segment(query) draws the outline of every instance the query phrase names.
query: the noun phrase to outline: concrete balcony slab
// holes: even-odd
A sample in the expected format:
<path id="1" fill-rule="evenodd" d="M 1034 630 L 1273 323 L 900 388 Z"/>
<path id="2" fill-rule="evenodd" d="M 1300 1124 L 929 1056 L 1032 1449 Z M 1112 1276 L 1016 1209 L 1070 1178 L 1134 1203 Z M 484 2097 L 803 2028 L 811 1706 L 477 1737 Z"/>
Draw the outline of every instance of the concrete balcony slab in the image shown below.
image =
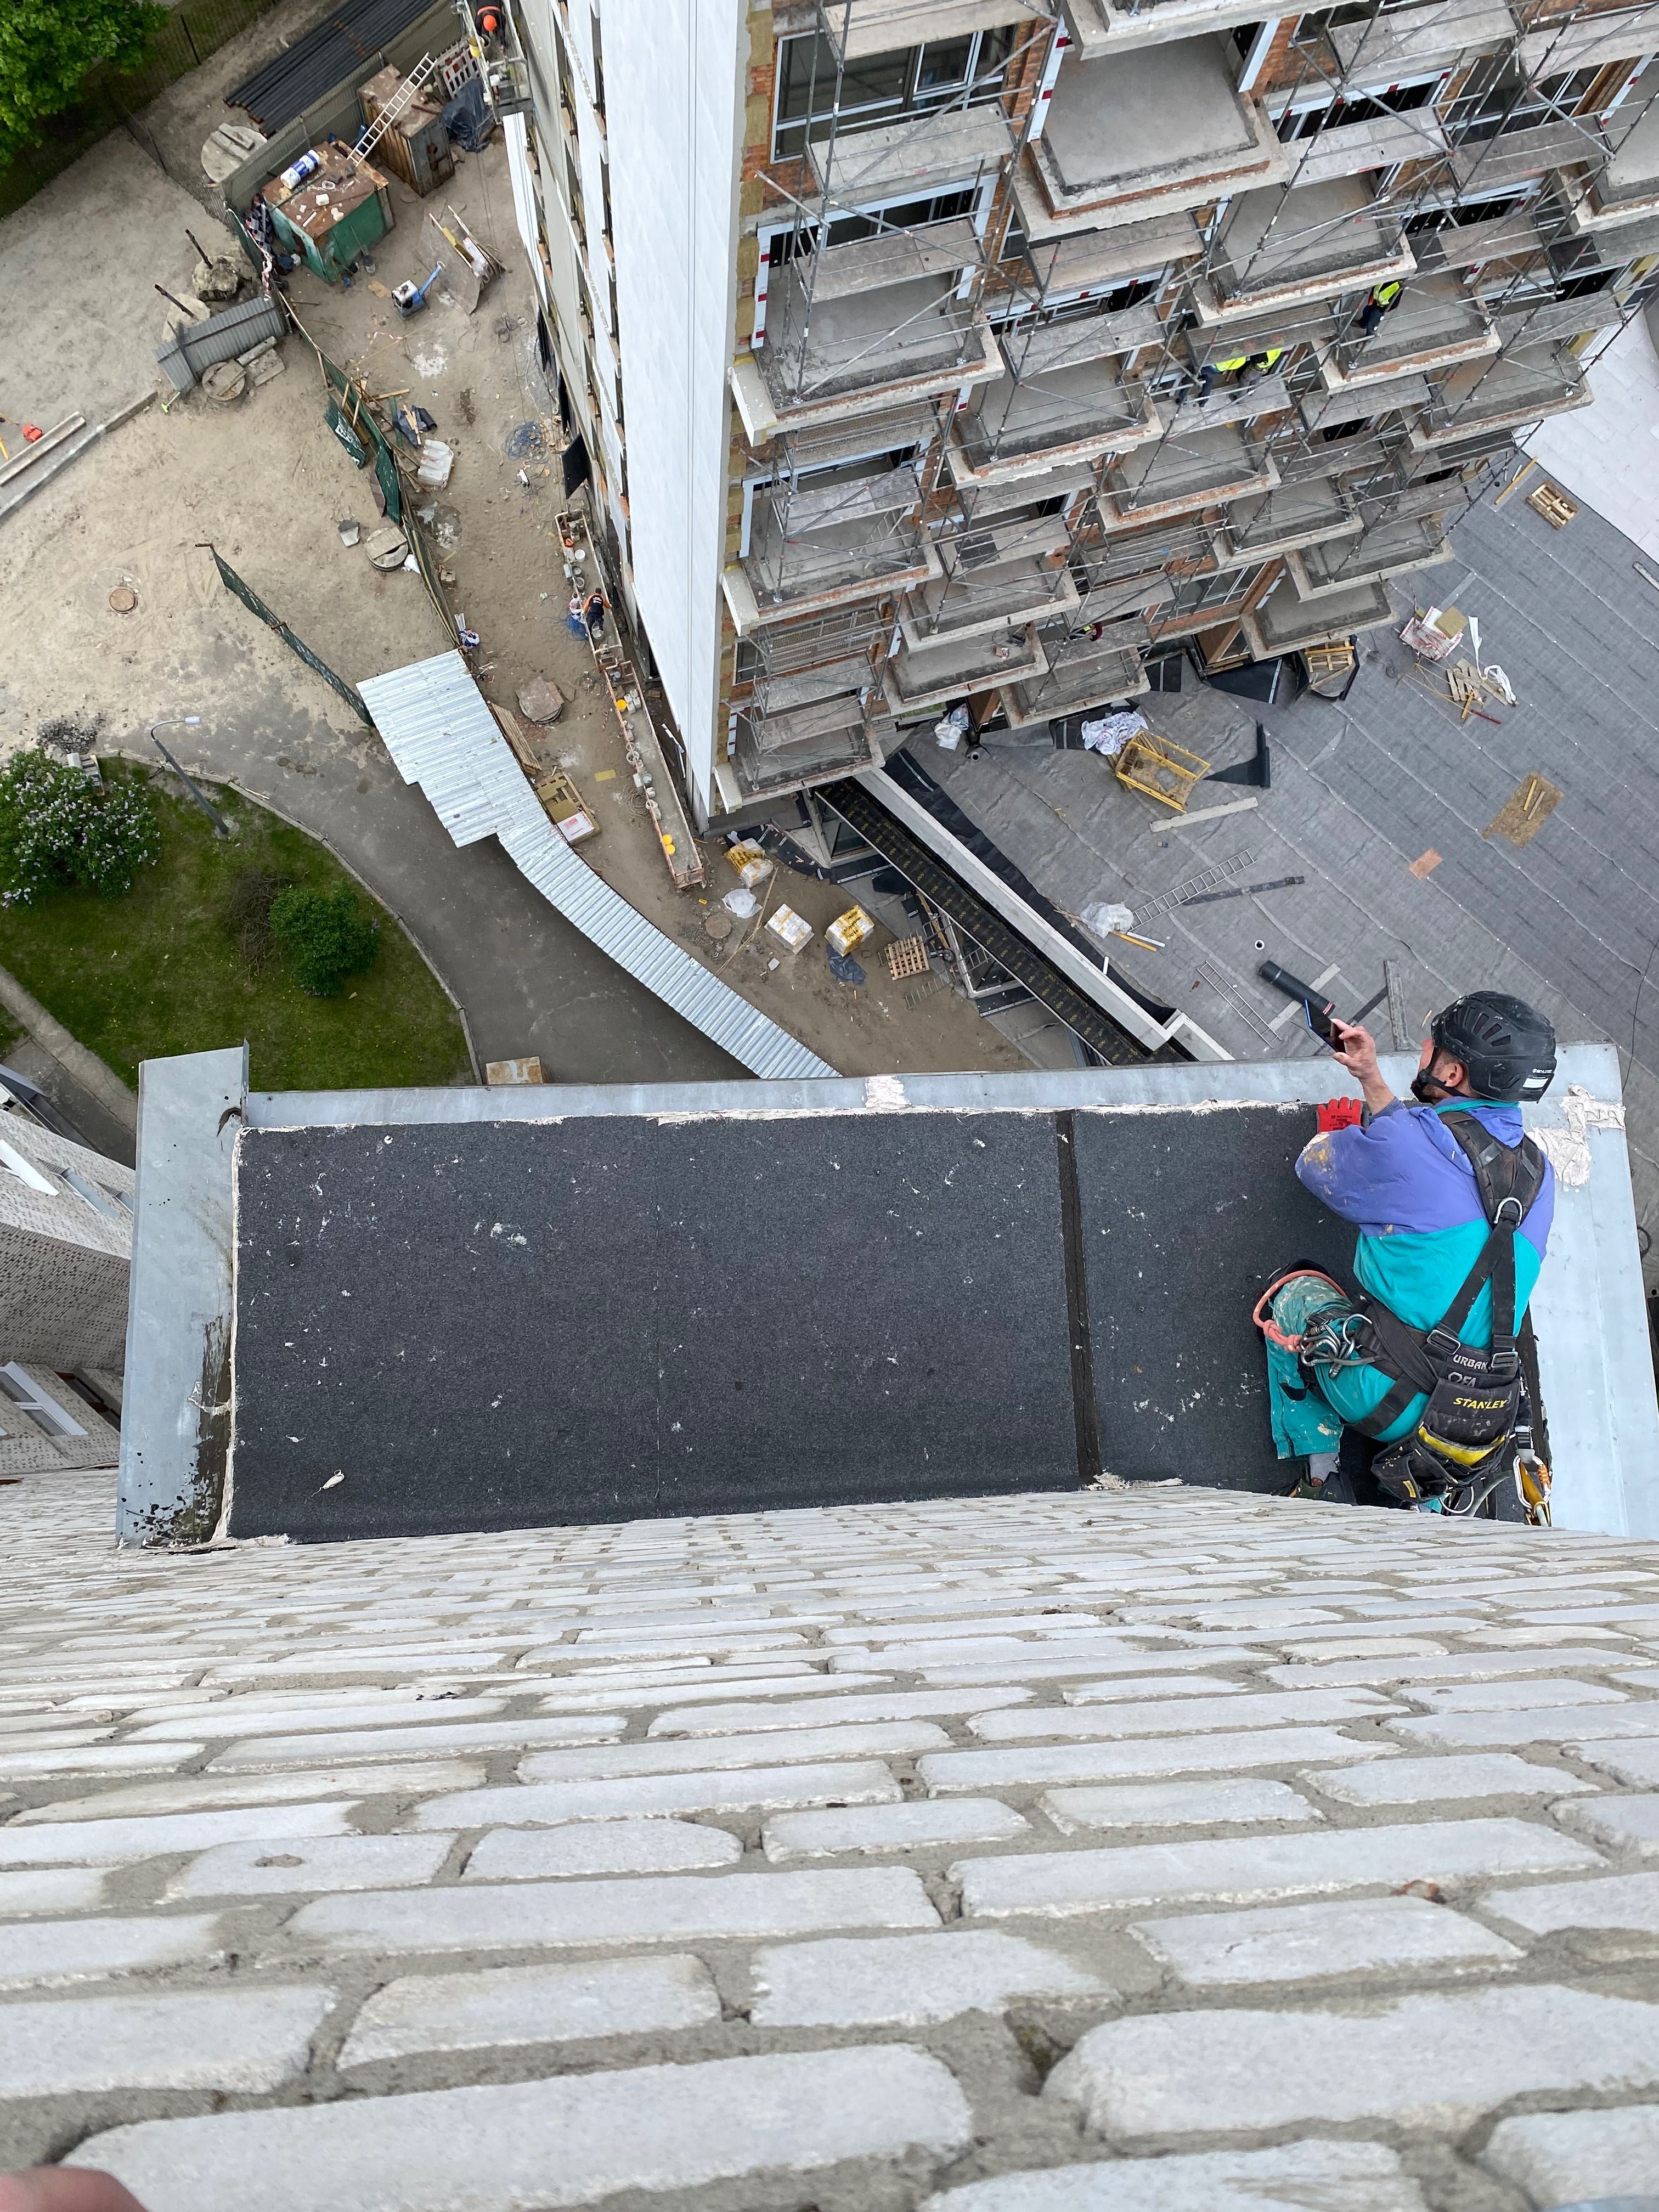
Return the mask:
<path id="1" fill-rule="evenodd" d="M 1275 468 L 1261 449 L 1249 444 L 1236 428 L 1223 425 L 1164 439 L 1157 446 L 1129 455 L 1113 465 L 1107 473 L 1107 494 L 1102 507 L 1126 526 L 1273 489 L 1279 479 Z"/>
<path id="2" fill-rule="evenodd" d="M 1243 632 L 1254 659 L 1265 659 L 1387 624 L 1395 619 L 1392 602 L 1384 582 L 1344 590 L 1316 601 L 1304 601 L 1288 574 L 1243 620 Z"/>
<path id="3" fill-rule="evenodd" d="M 1072 503 L 1079 494 L 1094 489 L 1097 471 L 1089 464 L 1075 464 L 1064 467 L 1030 472 L 992 484 L 966 487 L 960 495 L 963 526 L 981 526 L 998 516 L 1017 516 L 1034 506 L 1058 498 Z"/>
<path id="4" fill-rule="evenodd" d="M 919 650 L 943 641 L 980 636 L 1073 611 L 1080 599 L 1077 586 L 1066 568 L 1034 558 L 1024 558 L 980 574 L 958 574 L 927 586 L 910 594 L 900 613 L 900 629 L 907 644 Z"/>
<path id="5" fill-rule="evenodd" d="M 1452 558 L 1452 549 L 1437 523 L 1427 517 L 1407 517 L 1378 524 L 1355 537 L 1291 551 L 1286 556 L 1286 568 L 1301 599 L 1311 603 L 1347 592 L 1358 586 L 1380 584 L 1389 577 L 1437 565 Z"/>
<path id="6" fill-rule="evenodd" d="M 1031 377 L 1097 361 L 1127 355 L 1146 345 L 1162 344 L 1165 329 L 1151 301 L 1147 301 L 1117 313 L 1078 317 L 1027 328 L 1005 325 L 999 329 L 1000 342 L 1015 374 Z"/>
<path id="7" fill-rule="evenodd" d="M 1342 337 L 1320 356 L 1319 374 L 1326 392 L 1334 393 L 1383 386 L 1403 375 L 1449 367 L 1459 362 L 1484 358 L 1498 351 L 1500 339 L 1478 304 L 1453 276 L 1419 275 L 1408 281 L 1397 302 L 1369 337 L 1360 332 L 1357 314 L 1349 319 Z"/>
<path id="8" fill-rule="evenodd" d="M 1565 346 L 1522 349 L 1455 371 L 1445 380 L 1419 426 L 1410 434 L 1413 447 L 1419 449 L 1450 444 L 1481 431 L 1502 429 L 1591 404 L 1592 392 L 1582 365 Z"/>
<path id="9" fill-rule="evenodd" d="M 860 653 L 847 655 L 818 666 L 757 678 L 752 692 L 756 714 L 768 717 L 782 714 L 840 694 L 860 692 L 873 682 L 873 672 L 868 657 Z"/>
<path id="10" fill-rule="evenodd" d="M 848 209 L 941 190 L 950 184 L 966 184 L 998 168 L 1011 153 L 1012 143 L 1006 121 L 999 106 L 990 104 L 963 109 L 951 109 L 867 131 L 841 131 L 833 140 L 811 141 L 807 154 L 819 193 L 838 207 Z"/>
<path id="11" fill-rule="evenodd" d="M 1045 295 L 1097 290 L 1200 258 L 1204 250 L 1202 234 L 1189 211 L 1162 203 L 1155 217 L 1133 209 L 1059 215 L 1050 209 L 1029 153 L 1013 169 L 1014 205 Z"/>
<path id="12" fill-rule="evenodd" d="M 750 735 L 757 751 L 774 754 L 817 740 L 862 730 L 865 709 L 858 693 L 853 692 L 830 696 L 787 712 L 768 714 L 750 714 L 746 716 Z"/>
<path id="13" fill-rule="evenodd" d="M 1569 120 L 1557 119 L 1540 125 L 1509 131 L 1461 145 L 1450 158 L 1450 171 L 1460 193 L 1474 190 L 1488 194 L 1538 178 L 1557 168 L 1573 166 L 1597 155 L 1598 145 L 1592 123 L 1582 127 Z"/>
<path id="14" fill-rule="evenodd" d="M 1222 39 L 1211 35 L 1149 46 L 1093 62 L 1067 58 L 1054 90 L 1042 137 L 1028 150 L 1047 205 L 1058 214 L 1137 203 L 1137 217 L 1164 197 L 1199 190 L 1197 204 L 1250 183 L 1263 184 L 1288 173 L 1289 160 L 1260 106 L 1235 90 L 1234 67 Z"/>
<path id="15" fill-rule="evenodd" d="M 1333 27 L 1329 33 L 1330 43 L 1344 73 L 1363 64 L 1368 80 L 1379 82 L 1394 82 L 1482 52 L 1496 52 L 1513 38 L 1516 27 L 1509 7 L 1501 0 L 1430 0 L 1430 4 L 1389 10 L 1381 17 Z"/>
<path id="16" fill-rule="evenodd" d="M 1495 315 L 1494 325 L 1504 349 L 1550 343 L 1601 330 L 1618 327 L 1625 313 L 1610 283 L 1589 292 L 1571 298 L 1552 299 L 1544 296 Z"/>
<path id="17" fill-rule="evenodd" d="M 879 469 L 827 483 L 811 481 L 784 483 L 757 492 L 757 501 L 768 503 L 782 529 L 792 537 L 834 525 L 866 521 L 907 513 L 919 505 L 921 492 L 914 466 L 905 465 L 895 469 Z"/>
<path id="18" fill-rule="evenodd" d="M 1150 679 L 1143 672 L 1139 651 L 1128 649 L 1076 668 L 1067 667 L 1036 682 L 1004 687 L 999 694 L 1010 728 L 1024 728 L 1115 702 L 1127 702 L 1150 691 Z"/>
<path id="19" fill-rule="evenodd" d="M 1267 451 L 1281 481 L 1286 484 L 1301 484 L 1322 479 L 1344 481 L 1390 463 L 1406 443 L 1405 420 L 1393 416 L 1388 418 L 1391 427 L 1340 439 L 1328 439 L 1322 433 L 1310 444 L 1299 434 L 1270 441 Z"/>
<path id="20" fill-rule="evenodd" d="M 1260 416 L 1286 412 L 1293 404 L 1283 377 L 1274 374 L 1249 376 L 1234 384 L 1218 386 L 1206 398 L 1193 392 L 1183 398 L 1167 416 L 1174 434 L 1183 436 L 1194 431 L 1254 420 Z"/>
<path id="21" fill-rule="evenodd" d="M 999 684 L 1037 677 L 1048 670 L 1048 661 L 1034 629 L 1002 628 L 994 632 L 915 647 L 905 642 L 889 659 L 882 672 L 882 689 L 894 717 L 915 719 L 927 709 L 975 695 Z"/>
<path id="22" fill-rule="evenodd" d="M 1158 610 L 1169 605 L 1176 597 L 1176 581 L 1167 574 L 1153 572 L 1133 579 L 1097 583 L 1083 596 L 1070 618 L 1067 635 L 1074 636 L 1079 630 L 1105 623 L 1113 633 L 1139 617 L 1148 623 Z M 1109 637 L 1098 641 L 1103 648 L 1112 641 Z"/>
<path id="23" fill-rule="evenodd" d="M 1476 222 L 1446 224 L 1437 231 L 1416 233 L 1410 240 L 1417 266 L 1425 276 L 1495 262 L 1529 262 L 1544 255 L 1546 241 L 1537 225 L 1525 214 L 1513 213 Z"/>
<path id="24" fill-rule="evenodd" d="M 1027 381 L 1008 374 L 986 386 L 970 410 L 957 413 L 956 441 L 946 451 L 952 479 L 958 487 L 1025 477 L 1132 449 L 1161 435 L 1164 424 L 1156 409 L 1138 386 L 1121 381 L 1121 362 L 1113 360 L 1064 369 Z"/>
<path id="25" fill-rule="evenodd" d="M 1298 413 L 1304 425 L 1310 432 L 1335 428 L 1352 422 L 1370 421 L 1381 414 L 1407 410 L 1426 404 L 1432 395 L 1432 387 L 1426 378 L 1414 373 L 1358 388 L 1311 393 L 1299 404 Z"/>
<path id="26" fill-rule="evenodd" d="M 1194 325 L 1180 334 L 1176 346 L 1194 368 L 1217 367 L 1224 361 L 1276 349 L 1286 351 L 1303 345 L 1316 348 L 1335 343 L 1338 325 L 1334 311 L 1319 302 L 1308 306 L 1289 305 L 1273 308 L 1261 315 L 1231 320 L 1221 325 Z"/>
<path id="27" fill-rule="evenodd" d="M 1012 25 L 1024 36 L 1043 32 L 1049 11 L 1042 0 L 839 0 L 823 16 L 831 52 L 848 62 L 904 48 L 921 40 L 939 40 Z"/>
<path id="28" fill-rule="evenodd" d="M 1527 29 L 1516 43 L 1517 64 L 1529 75 L 1544 70 L 1556 74 L 1604 65 L 1613 62 L 1639 59 L 1659 52 L 1659 5 L 1650 4 L 1630 9 L 1585 14 L 1570 21 L 1540 19 L 1538 27 Z"/>
<path id="29" fill-rule="evenodd" d="M 1292 179 L 1298 188 L 1406 163 L 1431 161 L 1446 152 L 1447 141 L 1443 125 L 1431 108 L 1426 106 L 1403 113 L 1385 113 L 1370 120 L 1326 128 L 1312 137 L 1290 142 Z"/>
<path id="30" fill-rule="evenodd" d="M 754 357 L 779 421 L 826 403 L 872 400 L 890 405 L 895 389 L 906 390 L 921 380 L 940 390 L 971 378 L 985 355 L 989 327 L 972 307 L 955 297 L 949 280 L 935 276 L 825 301 L 812 295 L 810 268 L 791 266 L 775 277 L 763 344 Z"/>
<path id="31" fill-rule="evenodd" d="M 726 577 L 741 576 L 753 614 L 740 618 L 732 588 L 726 593 L 741 635 L 750 629 L 908 589 L 941 574 L 938 555 L 919 530 L 903 521 L 837 523 L 797 534 L 789 530 L 773 507 L 757 502 L 749 552 Z"/>
<path id="32" fill-rule="evenodd" d="M 1077 52 L 1085 61 L 1117 55 L 1139 46 L 1159 44 L 1260 21 L 1260 8 L 1252 9 L 1249 0 L 1126 0 L 1123 5 L 1114 4 L 1114 0 L 1068 0 L 1066 16 Z"/>
<path id="33" fill-rule="evenodd" d="M 884 757 L 884 734 L 890 732 L 890 723 L 851 725 L 764 750 L 756 741 L 749 721 L 740 714 L 730 764 L 739 792 L 739 802 L 799 789 L 879 767 Z"/>
<path id="34" fill-rule="evenodd" d="M 1332 298 L 1413 273 L 1417 265 L 1395 214 L 1377 204 L 1365 179 L 1347 177 L 1281 193 L 1273 189 L 1248 191 L 1230 208 L 1212 257 L 1208 278 L 1194 283 L 1194 301 L 1201 321 L 1213 324 L 1286 302 Z"/>
<path id="35" fill-rule="evenodd" d="M 1325 479 L 1302 485 L 1285 486 L 1255 499 L 1236 502 L 1226 513 L 1218 534 L 1222 544 L 1217 566 L 1228 570 L 1326 541 L 1356 535 L 1363 526 L 1348 497 L 1334 483 Z"/>
<path id="36" fill-rule="evenodd" d="M 814 300 L 826 301 L 921 279 L 945 276 L 957 277 L 963 270 L 979 265 L 981 247 L 972 222 L 964 216 L 913 229 L 897 230 L 826 248 L 818 257 L 811 280 Z"/>

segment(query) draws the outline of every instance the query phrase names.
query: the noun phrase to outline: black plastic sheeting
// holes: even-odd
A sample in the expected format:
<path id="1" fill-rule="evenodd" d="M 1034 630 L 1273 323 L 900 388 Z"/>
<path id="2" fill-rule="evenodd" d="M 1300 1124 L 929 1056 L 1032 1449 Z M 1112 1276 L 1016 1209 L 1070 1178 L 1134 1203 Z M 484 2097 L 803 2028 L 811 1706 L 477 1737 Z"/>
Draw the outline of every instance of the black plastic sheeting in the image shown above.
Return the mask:
<path id="1" fill-rule="evenodd" d="M 443 106 L 441 117 L 447 134 L 467 152 L 478 152 L 488 147 L 494 137 L 495 114 L 486 107 L 482 82 L 476 76 L 464 83 L 456 95 Z"/>
<path id="2" fill-rule="evenodd" d="M 432 9 L 432 0 L 345 0 L 314 29 L 225 95 L 226 105 L 243 109 L 269 137 L 346 82 L 355 88 L 360 73 L 381 49 Z"/>
<path id="3" fill-rule="evenodd" d="M 908 796 L 912 797 L 1097 969 L 1102 965 L 1102 949 L 1082 933 L 1033 884 L 906 750 L 887 760 L 884 771 Z M 1109 969 L 1114 983 L 1162 1024 L 1170 1021 L 1175 1010 L 1137 989 L 1124 975 L 1115 957 Z"/>

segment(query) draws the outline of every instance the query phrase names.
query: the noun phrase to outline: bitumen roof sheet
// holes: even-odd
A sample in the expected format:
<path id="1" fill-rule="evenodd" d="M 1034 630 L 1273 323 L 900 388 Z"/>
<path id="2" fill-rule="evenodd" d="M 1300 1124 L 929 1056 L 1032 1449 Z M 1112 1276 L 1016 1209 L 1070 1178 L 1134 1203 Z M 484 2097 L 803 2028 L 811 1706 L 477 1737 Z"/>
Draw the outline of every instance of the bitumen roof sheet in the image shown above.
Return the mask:
<path id="1" fill-rule="evenodd" d="M 342 83 L 353 79 L 382 47 L 431 9 L 432 0 L 345 0 L 313 30 L 225 95 L 227 105 L 245 110 L 269 137 L 285 126 Z"/>

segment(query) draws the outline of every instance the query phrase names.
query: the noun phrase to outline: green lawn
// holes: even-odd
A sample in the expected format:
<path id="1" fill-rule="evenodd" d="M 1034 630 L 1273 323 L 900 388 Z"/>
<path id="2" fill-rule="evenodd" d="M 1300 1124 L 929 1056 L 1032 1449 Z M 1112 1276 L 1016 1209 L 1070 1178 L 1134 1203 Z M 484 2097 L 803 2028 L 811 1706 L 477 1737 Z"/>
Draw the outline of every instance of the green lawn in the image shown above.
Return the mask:
<path id="1" fill-rule="evenodd" d="M 442 1085 L 471 1079 L 464 1035 L 455 1010 L 398 923 L 360 890 L 381 925 L 379 957 L 336 999 L 309 997 L 291 981 L 279 950 L 257 967 L 244 959 L 228 913 L 233 883 L 250 868 L 326 890 L 349 878 L 324 848 L 233 790 L 204 787 L 236 834 L 224 841 L 169 777 L 136 764 L 105 760 L 106 777 L 133 776 L 149 783 L 162 822 L 163 851 L 158 866 L 141 872 L 130 895 L 108 901 L 77 890 L 54 890 L 29 907 L 0 909 L 0 962 L 82 1042 L 134 1086 L 140 1060 L 248 1043 L 252 1085 L 260 1091 Z"/>

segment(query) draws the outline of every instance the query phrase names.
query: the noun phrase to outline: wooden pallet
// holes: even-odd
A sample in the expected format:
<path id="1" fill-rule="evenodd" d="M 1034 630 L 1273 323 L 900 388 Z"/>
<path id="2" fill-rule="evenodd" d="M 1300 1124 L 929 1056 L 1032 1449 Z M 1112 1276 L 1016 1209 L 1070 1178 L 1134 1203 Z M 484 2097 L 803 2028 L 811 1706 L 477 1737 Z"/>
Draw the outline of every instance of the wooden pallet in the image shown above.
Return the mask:
<path id="1" fill-rule="evenodd" d="M 890 980 L 896 981 L 908 977 L 924 975 L 929 972 L 928 945 L 926 937 L 919 935 L 893 940 L 885 947 L 885 957 Z"/>
<path id="2" fill-rule="evenodd" d="M 1578 510 L 1577 504 L 1556 486 L 1543 483 L 1526 496 L 1526 504 L 1557 529 L 1564 527 L 1577 517 Z"/>

